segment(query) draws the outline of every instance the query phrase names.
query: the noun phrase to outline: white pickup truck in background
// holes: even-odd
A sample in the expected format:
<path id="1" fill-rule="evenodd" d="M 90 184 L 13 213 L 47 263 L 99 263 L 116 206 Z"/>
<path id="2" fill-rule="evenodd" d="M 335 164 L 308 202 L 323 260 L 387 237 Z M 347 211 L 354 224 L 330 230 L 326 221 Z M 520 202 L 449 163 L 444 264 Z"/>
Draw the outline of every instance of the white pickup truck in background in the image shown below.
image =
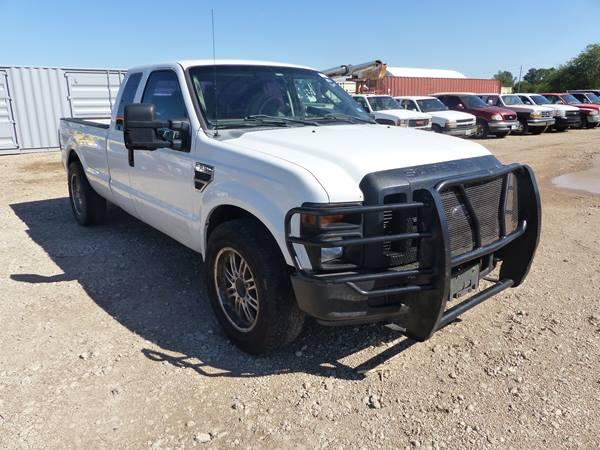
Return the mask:
<path id="1" fill-rule="evenodd" d="M 382 95 L 359 94 L 352 96 L 363 108 L 367 112 L 374 118 L 377 123 L 387 125 L 413 128 L 430 130 L 432 126 L 432 116 L 416 111 L 408 111 L 400 107 L 399 103 L 392 96 Z"/>
<path id="2" fill-rule="evenodd" d="M 107 200 L 199 253 L 205 262 L 206 286 L 215 314 L 229 337 L 243 350 L 253 353 L 267 352 L 291 342 L 299 333 L 307 314 L 324 324 L 337 325 L 382 321 L 394 322 L 413 338 L 422 341 L 469 309 L 505 289 L 522 284 L 532 261 L 540 233 L 540 201 L 531 168 L 519 164 L 503 165 L 482 146 L 461 139 L 399 127 L 377 125 L 335 82 L 315 70 L 291 65 L 255 62 L 198 60 L 139 67 L 127 72 L 110 121 L 61 119 L 59 135 L 73 213 L 80 225 L 94 225 L 105 219 Z M 478 291 L 481 279 L 486 278 L 484 289 Z"/>
<path id="3" fill-rule="evenodd" d="M 429 96 L 400 96 L 394 98 L 404 110 L 416 111 L 428 114 L 432 117 L 432 129 L 436 132 L 459 137 L 469 137 L 475 134 L 476 128 L 476 117 L 471 114 L 459 111 L 455 111 L 451 110 L 441 102 L 438 98 Z"/>

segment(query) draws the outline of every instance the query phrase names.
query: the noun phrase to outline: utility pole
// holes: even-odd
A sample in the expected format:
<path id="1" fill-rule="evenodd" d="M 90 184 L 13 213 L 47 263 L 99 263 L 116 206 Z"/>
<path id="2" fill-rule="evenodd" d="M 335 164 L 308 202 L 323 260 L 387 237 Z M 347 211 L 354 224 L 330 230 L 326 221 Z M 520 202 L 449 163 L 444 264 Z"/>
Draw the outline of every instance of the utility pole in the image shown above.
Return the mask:
<path id="1" fill-rule="evenodd" d="M 517 92 L 520 92 L 520 86 L 522 73 L 523 65 L 521 65 L 520 68 L 518 80 L 517 87 Z"/>

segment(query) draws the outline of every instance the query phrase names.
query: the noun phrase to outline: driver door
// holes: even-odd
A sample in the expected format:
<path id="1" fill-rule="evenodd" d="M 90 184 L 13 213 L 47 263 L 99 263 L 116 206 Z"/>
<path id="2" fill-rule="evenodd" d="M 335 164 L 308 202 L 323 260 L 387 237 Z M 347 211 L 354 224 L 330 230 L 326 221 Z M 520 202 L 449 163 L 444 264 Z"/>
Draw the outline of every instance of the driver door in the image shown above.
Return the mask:
<path id="1" fill-rule="evenodd" d="M 136 209 L 139 216 L 146 222 L 184 244 L 191 242 L 190 225 L 193 217 L 194 191 L 194 158 L 190 151 L 162 148 L 152 151 L 138 150 L 134 151 L 134 166 L 130 168 L 130 181 Z M 155 104 L 156 120 L 184 120 L 190 118 L 183 99 L 180 81 L 174 70 L 154 70 L 148 77 L 142 96 L 141 102 Z M 164 133 L 174 133 L 166 129 Z"/>

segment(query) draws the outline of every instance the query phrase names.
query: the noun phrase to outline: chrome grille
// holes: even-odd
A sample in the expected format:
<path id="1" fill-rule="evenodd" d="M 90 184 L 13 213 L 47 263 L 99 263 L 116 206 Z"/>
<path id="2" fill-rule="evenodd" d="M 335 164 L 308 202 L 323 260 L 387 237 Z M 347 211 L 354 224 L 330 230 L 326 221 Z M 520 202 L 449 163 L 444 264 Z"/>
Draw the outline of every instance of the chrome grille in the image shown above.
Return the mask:
<path id="1" fill-rule="evenodd" d="M 542 111 L 541 116 L 544 118 L 549 118 L 553 117 L 554 112 L 552 111 Z"/>

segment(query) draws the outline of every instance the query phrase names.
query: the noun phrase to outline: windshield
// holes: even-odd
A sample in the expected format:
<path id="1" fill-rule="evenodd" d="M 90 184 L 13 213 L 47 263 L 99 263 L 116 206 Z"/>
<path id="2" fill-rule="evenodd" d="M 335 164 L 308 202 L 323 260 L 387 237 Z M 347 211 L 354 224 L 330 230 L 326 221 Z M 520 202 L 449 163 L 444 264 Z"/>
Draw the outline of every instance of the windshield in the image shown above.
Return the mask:
<path id="1" fill-rule="evenodd" d="M 445 111 L 449 109 L 439 100 L 437 99 L 422 99 L 417 101 L 422 112 L 428 112 Z"/>
<path id="2" fill-rule="evenodd" d="M 541 95 L 534 95 L 530 97 L 533 102 L 538 105 L 552 104 L 547 98 Z"/>
<path id="3" fill-rule="evenodd" d="M 566 102 L 568 104 L 580 104 L 581 102 L 576 98 L 572 95 L 568 94 L 562 95 L 562 100 Z"/>
<path id="4" fill-rule="evenodd" d="M 600 96 L 599 98 L 596 94 L 589 92 L 591 93 L 587 93 L 587 96 L 589 100 L 593 103 L 600 103 Z"/>
<path id="5" fill-rule="evenodd" d="M 392 110 L 397 109 L 401 109 L 400 105 L 396 100 L 389 96 L 377 96 L 373 97 L 366 97 L 373 111 Z"/>
<path id="6" fill-rule="evenodd" d="M 523 101 L 516 95 L 506 95 L 502 97 L 505 105 L 518 105 L 523 104 Z"/>
<path id="7" fill-rule="evenodd" d="M 461 97 L 461 99 L 464 103 L 465 106 L 469 108 L 485 108 L 489 106 L 479 97 L 475 95 L 467 95 L 469 96 L 465 96 Z"/>
<path id="8" fill-rule="evenodd" d="M 313 70 L 298 68 L 241 65 L 194 66 L 189 70 L 195 95 L 209 127 L 214 129 L 216 124 L 221 128 L 235 128 L 255 126 L 268 123 L 289 126 L 298 126 L 302 124 L 316 124 L 315 120 L 331 123 L 338 122 L 372 122 L 367 113 L 339 86 L 331 79 Z"/>

